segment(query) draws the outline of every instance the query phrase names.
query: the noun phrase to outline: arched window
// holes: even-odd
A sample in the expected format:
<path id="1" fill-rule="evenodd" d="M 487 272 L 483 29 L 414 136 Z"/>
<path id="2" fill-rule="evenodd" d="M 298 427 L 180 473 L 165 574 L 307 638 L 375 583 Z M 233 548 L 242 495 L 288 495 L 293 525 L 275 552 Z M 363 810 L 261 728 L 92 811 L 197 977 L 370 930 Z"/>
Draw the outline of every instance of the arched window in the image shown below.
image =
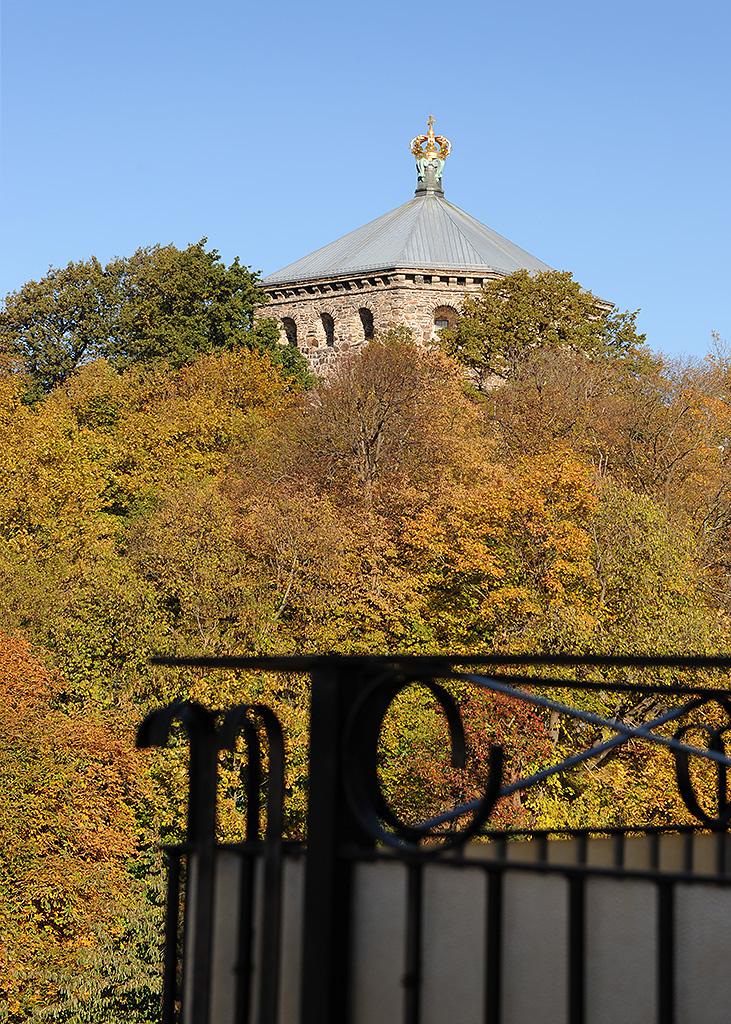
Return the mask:
<path id="1" fill-rule="evenodd" d="M 434 329 L 437 334 L 442 330 L 454 327 L 456 323 L 458 315 L 457 311 L 452 306 L 439 306 L 434 311 Z"/>
<path id="2" fill-rule="evenodd" d="M 297 347 L 297 326 L 295 321 L 289 317 L 284 317 L 282 320 L 282 326 L 285 333 L 288 344 L 294 347 Z"/>
<path id="3" fill-rule="evenodd" d="M 329 346 L 334 346 L 335 342 L 335 326 L 333 317 L 327 313 L 322 313 L 321 318 L 326 344 Z"/>
<path id="4" fill-rule="evenodd" d="M 366 308 L 360 308 L 358 311 L 363 329 L 364 340 L 368 341 L 372 339 L 374 335 L 374 319 L 372 311 Z"/>

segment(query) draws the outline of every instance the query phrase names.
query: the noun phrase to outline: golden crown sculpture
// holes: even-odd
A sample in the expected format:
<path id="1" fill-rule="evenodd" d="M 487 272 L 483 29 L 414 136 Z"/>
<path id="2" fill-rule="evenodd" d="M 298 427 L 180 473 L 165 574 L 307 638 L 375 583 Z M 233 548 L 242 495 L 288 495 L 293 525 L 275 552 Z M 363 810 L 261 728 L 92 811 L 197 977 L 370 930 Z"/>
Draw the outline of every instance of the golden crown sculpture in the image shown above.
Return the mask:
<path id="1" fill-rule="evenodd" d="M 434 117 L 430 115 L 427 121 L 428 129 L 427 134 L 419 135 L 411 140 L 411 152 L 418 159 L 427 160 L 438 159 L 444 161 L 449 155 L 451 151 L 451 142 L 445 137 L 441 135 L 435 135 L 433 128 L 435 121 Z"/>

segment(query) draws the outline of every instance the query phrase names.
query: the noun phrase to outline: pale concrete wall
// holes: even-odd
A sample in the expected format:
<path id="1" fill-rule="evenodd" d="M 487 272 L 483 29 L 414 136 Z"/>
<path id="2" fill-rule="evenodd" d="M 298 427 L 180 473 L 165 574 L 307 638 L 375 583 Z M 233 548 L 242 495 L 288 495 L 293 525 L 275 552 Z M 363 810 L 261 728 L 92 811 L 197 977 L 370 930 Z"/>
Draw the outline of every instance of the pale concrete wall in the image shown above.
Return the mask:
<path id="1" fill-rule="evenodd" d="M 486 979 L 486 923 L 489 907 L 488 874 L 483 865 L 499 855 L 495 846 L 471 843 L 465 854 L 472 867 L 457 869 L 439 861 L 428 863 L 423 874 L 423 943 L 422 1024 L 482 1024 Z M 567 1019 L 568 881 L 564 875 L 520 870 L 517 865 L 539 861 L 539 843 L 508 843 L 508 861 L 517 864 L 503 873 L 502 1024 L 565 1024 Z M 646 1024 L 657 1017 L 657 885 L 650 880 L 594 876 L 586 878 L 586 1024 Z M 407 868 L 399 861 L 380 861 L 356 866 L 354 895 L 353 1024 L 395 1024 L 403 1019 Z M 731 1004 L 731 972 L 727 966 L 731 941 L 731 884 L 677 884 L 675 906 L 676 1024 L 728 1024 Z M 233 854 L 224 854 L 219 863 L 211 1024 L 233 1024 L 236 953 L 234 937 L 238 904 L 239 862 Z M 285 861 L 283 912 L 280 1024 L 297 1024 L 303 898 L 304 862 Z M 661 840 L 660 867 L 667 871 L 683 870 L 684 839 L 665 835 Z M 626 841 L 626 865 L 638 869 L 651 867 L 652 841 L 640 838 Z M 695 871 L 714 872 L 715 836 L 695 837 Z M 569 865 L 577 862 L 576 841 L 553 841 L 548 844 L 548 863 Z M 589 862 L 598 867 L 613 865 L 614 847 L 611 840 L 589 840 Z M 259 933 L 263 909 L 259 882 Z M 254 973 L 260 952 L 254 948 Z"/>

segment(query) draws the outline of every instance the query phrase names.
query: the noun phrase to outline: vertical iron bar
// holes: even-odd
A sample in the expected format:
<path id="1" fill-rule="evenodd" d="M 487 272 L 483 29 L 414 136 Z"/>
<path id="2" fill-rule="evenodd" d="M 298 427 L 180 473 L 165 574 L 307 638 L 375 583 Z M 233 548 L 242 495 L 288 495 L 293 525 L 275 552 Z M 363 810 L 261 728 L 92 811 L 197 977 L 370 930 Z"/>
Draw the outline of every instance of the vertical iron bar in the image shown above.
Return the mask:
<path id="1" fill-rule="evenodd" d="M 585 1014 L 585 878 L 580 875 L 568 875 L 568 891 L 569 907 L 568 911 L 569 925 L 568 1016 L 569 1024 L 584 1024 Z"/>
<path id="2" fill-rule="evenodd" d="M 236 972 L 236 992 L 235 1015 L 236 1024 L 250 1024 L 255 934 L 255 895 L 256 869 L 259 857 L 259 836 L 261 820 L 261 751 L 258 734 L 254 725 L 245 720 L 240 724 L 246 741 L 247 758 L 242 777 L 246 799 L 245 840 L 252 852 L 246 851 L 241 853 L 239 900 L 238 941 Z"/>
<path id="3" fill-rule="evenodd" d="M 333 967 L 335 896 L 337 825 L 336 805 L 338 796 L 338 675 L 335 671 L 313 675 L 310 720 L 309 792 L 307 836 L 308 840 L 305 885 L 304 936 L 302 963 L 302 1024 L 336 1024 L 333 990 L 336 983 Z"/>
<path id="4" fill-rule="evenodd" d="M 581 865 L 586 865 L 588 858 L 588 835 L 583 831 L 578 838 L 578 863 Z"/>
<path id="5" fill-rule="evenodd" d="M 213 842 L 204 842 L 199 845 L 188 868 L 187 879 L 186 907 L 191 906 L 192 912 L 187 925 L 192 931 L 192 962 L 191 1005 L 190 1010 L 183 1009 L 185 1024 L 208 1024 L 210 1013 L 211 964 L 216 857 L 216 850 Z M 195 894 L 195 900 L 190 899 L 191 889 Z"/>
<path id="6" fill-rule="evenodd" d="M 261 975 L 259 1017 L 260 1024 L 276 1024 L 278 1003 L 280 959 L 279 952 L 280 948 L 282 867 L 281 847 L 278 841 L 265 848 L 263 868 L 263 915 L 261 949 Z"/>
<path id="7" fill-rule="evenodd" d="M 239 896 L 238 945 L 238 953 L 236 969 L 236 1001 L 235 1016 L 236 1024 L 248 1024 L 251 1010 L 251 992 L 254 926 L 254 885 L 256 861 L 255 855 L 246 852 L 242 854 Z"/>
<path id="8" fill-rule="evenodd" d="M 218 746 L 214 714 L 193 702 L 175 702 L 147 715 L 137 730 L 136 745 L 141 748 L 167 745 L 173 723 L 179 722 L 188 734 L 190 754 L 188 775 L 187 856 L 185 882 L 185 921 L 183 954 L 185 982 L 182 1015 L 186 1024 L 208 1024 L 210 1013 L 211 954 L 216 861 L 216 813 Z M 190 993 L 190 1005 L 186 1005 L 185 990 Z"/>
<path id="9" fill-rule="evenodd" d="M 247 856 L 252 848 L 258 853 L 263 850 L 263 889 L 260 912 L 257 916 L 261 923 L 261 938 L 259 943 L 257 1024 L 276 1024 L 278 1015 L 280 956 L 282 856 L 281 847 L 284 806 L 285 776 L 285 758 L 284 739 L 279 721 L 268 706 L 260 704 L 241 704 L 227 714 L 221 727 L 224 742 L 233 750 L 238 736 L 244 735 L 247 751 L 246 778 L 247 806 L 246 822 Z M 262 772 L 260 728 L 266 733 L 269 766 L 268 779 L 267 819 L 264 844 L 260 843 Z M 257 872 L 241 870 L 241 894 L 244 901 L 244 910 L 251 920 L 252 884 Z M 249 1013 L 248 998 L 250 991 L 250 967 L 244 961 L 241 986 L 243 991 L 237 992 L 239 1013 Z M 239 936 L 244 960 L 251 961 L 251 921 L 241 920 L 245 930 Z"/>
<path id="10" fill-rule="evenodd" d="M 410 863 L 407 868 L 406 944 L 405 953 L 405 970 L 402 983 L 404 988 L 404 1024 L 419 1024 L 420 1018 L 422 962 L 423 887 L 423 866 L 417 863 Z"/>
<path id="11" fill-rule="evenodd" d="M 539 845 L 538 848 L 538 859 L 544 863 L 548 861 L 548 836 L 546 832 L 541 832 L 538 838 Z"/>
<path id="12" fill-rule="evenodd" d="M 192 996 L 190 1014 L 183 1008 L 187 1024 L 208 1024 L 210 1013 L 211 962 L 216 862 L 216 828 L 217 744 L 213 732 L 190 743 L 190 790 L 188 810 L 188 833 L 193 849 L 193 859 L 189 858 L 187 876 L 186 915 L 191 914 L 189 920 L 193 930 Z M 189 899 L 193 877 L 195 901 Z"/>
<path id="13" fill-rule="evenodd" d="M 725 829 L 719 829 L 716 835 L 716 868 L 717 874 L 722 875 L 726 874 L 727 854 L 726 856 L 727 834 Z"/>
<path id="14" fill-rule="evenodd" d="M 624 867 L 625 859 L 625 837 L 624 833 L 618 832 L 614 837 L 614 866 L 620 868 Z"/>
<path id="15" fill-rule="evenodd" d="M 176 1024 L 176 1004 L 178 996 L 179 930 L 180 878 L 180 851 L 176 849 L 166 850 L 167 872 L 167 886 L 165 920 L 165 930 L 162 1005 L 162 1024 Z"/>
<path id="16" fill-rule="evenodd" d="M 658 990 L 657 994 L 658 1010 L 658 1024 L 674 1024 L 675 1011 L 674 918 L 674 889 L 672 881 L 659 881 L 658 886 L 657 922 L 658 938 Z"/>
<path id="17" fill-rule="evenodd" d="M 503 881 L 503 867 L 488 869 L 487 880 L 487 911 L 485 949 L 486 957 L 485 984 L 485 1024 L 500 1024 L 501 1016 L 502 952 Z"/>
<path id="18" fill-rule="evenodd" d="M 695 852 L 694 839 L 695 837 L 693 832 L 687 832 L 683 838 L 684 862 L 684 870 L 690 874 L 694 868 L 694 856 Z"/>
<path id="19" fill-rule="evenodd" d="M 339 659 L 333 657 L 330 665 L 313 673 L 310 722 L 309 788 L 304 915 L 303 952 L 301 962 L 301 1024 L 349 1024 L 349 975 L 351 944 L 352 890 L 354 867 L 350 860 L 340 855 L 341 847 L 356 845 L 365 853 L 374 846 L 373 841 L 364 835 L 352 812 L 344 791 L 342 739 L 349 712 L 367 684 L 368 678 L 358 670 L 343 674 Z"/>

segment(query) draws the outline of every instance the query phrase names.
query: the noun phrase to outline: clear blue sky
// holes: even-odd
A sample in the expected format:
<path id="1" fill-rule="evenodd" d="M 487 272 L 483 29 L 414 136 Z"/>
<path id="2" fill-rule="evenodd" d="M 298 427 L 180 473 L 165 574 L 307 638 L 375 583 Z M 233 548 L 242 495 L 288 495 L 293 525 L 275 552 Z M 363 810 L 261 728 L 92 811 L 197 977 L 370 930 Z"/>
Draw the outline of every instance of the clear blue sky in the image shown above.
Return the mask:
<path id="1" fill-rule="evenodd" d="M 152 0 L 5 0 L 2 30 L 4 206 L 0 293 L 57 265 L 96 254 L 102 261 L 154 242 L 185 244 L 205 236 L 223 254 L 269 273 L 404 201 L 414 192 L 414 169 L 407 145 L 432 112 L 454 147 L 444 175 L 447 198 L 557 268 L 570 269 L 583 284 L 623 308 L 642 307 L 641 324 L 653 346 L 673 354 L 703 354 L 714 328 L 731 341 L 731 204 L 729 182 L 731 163 L 731 15 L 728 2 L 524 0 L 520 3 L 371 0 L 367 3 Z"/>

